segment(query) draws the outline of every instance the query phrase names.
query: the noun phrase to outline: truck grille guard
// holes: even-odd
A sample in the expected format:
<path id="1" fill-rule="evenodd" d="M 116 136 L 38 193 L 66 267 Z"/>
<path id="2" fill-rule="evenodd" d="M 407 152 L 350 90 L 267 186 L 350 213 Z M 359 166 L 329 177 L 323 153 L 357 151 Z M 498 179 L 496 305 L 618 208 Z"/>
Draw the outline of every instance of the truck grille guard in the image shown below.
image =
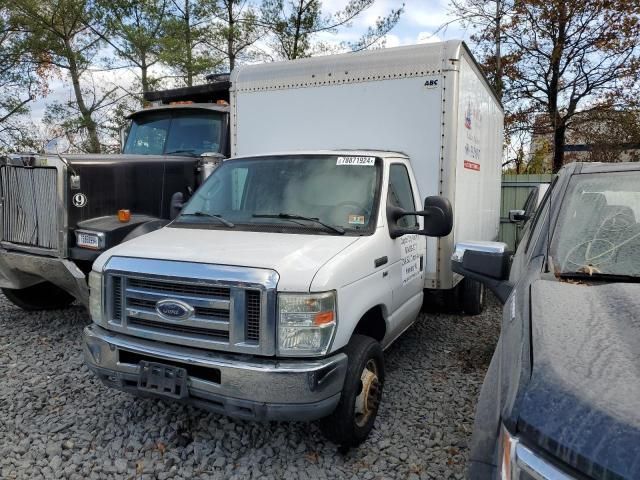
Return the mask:
<path id="1" fill-rule="evenodd" d="M 64 256 L 66 251 L 66 209 L 64 205 L 66 168 L 46 167 L 29 167 L 3 164 L 0 168 L 0 191 L 2 200 L 0 204 L 0 239 L 4 248 L 51 256 Z"/>
<path id="2" fill-rule="evenodd" d="M 212 265 L 194 263 L 119 257 L 112 257 L 106 266 L 103 284 L 103 327 L 124 334 L 158 341 L 204 349 L 228 352 L 270 356 L 275 354 L 275 311 L 277 274 L 270 270 Z M 162 313 L 160 305 L 167 302 L 182 305 L 188 314 L 172 318 Z"/>

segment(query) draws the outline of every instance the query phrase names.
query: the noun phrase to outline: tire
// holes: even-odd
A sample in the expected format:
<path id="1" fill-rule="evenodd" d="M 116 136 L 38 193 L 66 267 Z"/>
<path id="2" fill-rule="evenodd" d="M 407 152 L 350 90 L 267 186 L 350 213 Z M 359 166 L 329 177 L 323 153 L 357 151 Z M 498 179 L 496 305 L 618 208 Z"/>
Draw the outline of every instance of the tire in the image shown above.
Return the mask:
<path id="1" fill-rule="evenodd" d="M 2 288 L 2 292 L 10 302 L 24 310 L 29 311 L 47 310 L 62 309 L 68 307 L 75 299 L 72 295 L 49 282 L 44 282 L 22 289 L 14 289 Z"/>
<path id="2" fill-rule="evenodd" d="M 463 281 L 462 304 L 462 308 L 465 313 L 469 315 L 479 315 L 484 310 L 485 302 L 485 290 L 483 284 L 473 279 L 465 278 Z"/>
<path id="3" fill-rule="evenodd" d="M 459 282 L 455 287 L 446 290 L 442 290 L 443 308 L 446 313 L 461 313 L 463 310 L 463 296 L 464 294 L 462 282 Z"/>
<path id="4" fill-rule="evenodd" d="M 325 437 L 344 449 L 357 446 L 366 439 L 373 427 L 381 400 L 384 381 L 384 360 L 382 348 L 378 342 L 369 336 L 354 334 L 344 351 L 348 357 L 348 367 L 340 401 L 334 412 L 320 421 L 320 427 Z"/>

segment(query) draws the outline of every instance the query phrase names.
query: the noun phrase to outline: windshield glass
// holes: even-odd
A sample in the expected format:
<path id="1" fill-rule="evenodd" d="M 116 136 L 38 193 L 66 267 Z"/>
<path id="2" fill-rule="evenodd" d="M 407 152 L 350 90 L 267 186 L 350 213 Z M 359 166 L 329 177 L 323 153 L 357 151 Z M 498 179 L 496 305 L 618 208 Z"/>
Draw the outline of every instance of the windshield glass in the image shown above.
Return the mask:
<path id="1" fill-rule="evenodd" d="M 198 190 L 175 222 L 206 225 L 210 228 L 235 228 L 257 230 L 291 231 L 298 234 L 302 230 L 333 234 L 353 233 L 362 234 L 374 228 L 380 179 L 380 160 L 371 157 L 305 156 L 278 156 L 225 161 Z M 360 164 L 349 159 L 362 159 Z"/>
<path id="2" fill-rule="evenodd" d="M 222 124 L 222 114 L 201 109 L 196 109 L 188 111 L 182 110 L 154 112 L 133 117 L 123 152 L 129 154 L 157 155 L 168 154 L 198 156 L 206 152 L 213 152 L 220 153 Z"/>
<path id="3" fill-rule="evenodd" d="M 559 272 L 565 274 L 575 273 L 593 275 L 640 276 L 640 185 L 640 171 L 613 173 L 576 175 L 571 179 L 558 220 L 551 249 L 551 255 Z"/>

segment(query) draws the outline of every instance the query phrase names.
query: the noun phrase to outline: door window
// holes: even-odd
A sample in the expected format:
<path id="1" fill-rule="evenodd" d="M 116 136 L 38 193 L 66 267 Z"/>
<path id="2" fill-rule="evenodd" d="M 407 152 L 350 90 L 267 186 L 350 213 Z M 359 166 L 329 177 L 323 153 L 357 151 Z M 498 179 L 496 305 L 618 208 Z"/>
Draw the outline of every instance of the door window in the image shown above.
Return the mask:
<path id="1" fill-rule="evenodd" d="M 409 176 L 407 169 L 403 164 L 391 164 L 390 169 L 388 196 L 388 203 L 393 206 L 401 208 L 407 211 L 415 211 L 415 204 Z M 398 226 L 405 228 L 419 228 L 419 223 L 415 215 L 401 217 L 397 222 Z"/>

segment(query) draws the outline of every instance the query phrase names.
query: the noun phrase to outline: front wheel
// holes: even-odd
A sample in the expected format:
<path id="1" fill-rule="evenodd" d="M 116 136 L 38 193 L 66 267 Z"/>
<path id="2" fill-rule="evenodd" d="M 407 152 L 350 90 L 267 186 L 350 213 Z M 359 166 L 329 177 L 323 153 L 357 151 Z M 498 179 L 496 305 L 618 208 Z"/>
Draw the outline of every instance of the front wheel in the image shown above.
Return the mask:
<path id="1" fill-rule="evenodd" d="M 10 302 L 24 310 L 31 311 L 61 309 L 67 307 L 74 301 L 74 297 L 50 282 L 45 282 L 21 289 L 14 289 L 2 288 L 2 292 Z"/>
<path id="2" fill-rule="evenodd" d="M 357 446 L 365 440 L 373 427 L 381 399 L 384 380 L 384 361 L 382 349 L 379 343 L 371 337 L 355 334 L 352 338 L 344 351 L 348 357 L 348 367 L 340 401 L 334 412 L 329 416 L 320 421 L 321 430 L 328 439 L 344 448 Z"/>

